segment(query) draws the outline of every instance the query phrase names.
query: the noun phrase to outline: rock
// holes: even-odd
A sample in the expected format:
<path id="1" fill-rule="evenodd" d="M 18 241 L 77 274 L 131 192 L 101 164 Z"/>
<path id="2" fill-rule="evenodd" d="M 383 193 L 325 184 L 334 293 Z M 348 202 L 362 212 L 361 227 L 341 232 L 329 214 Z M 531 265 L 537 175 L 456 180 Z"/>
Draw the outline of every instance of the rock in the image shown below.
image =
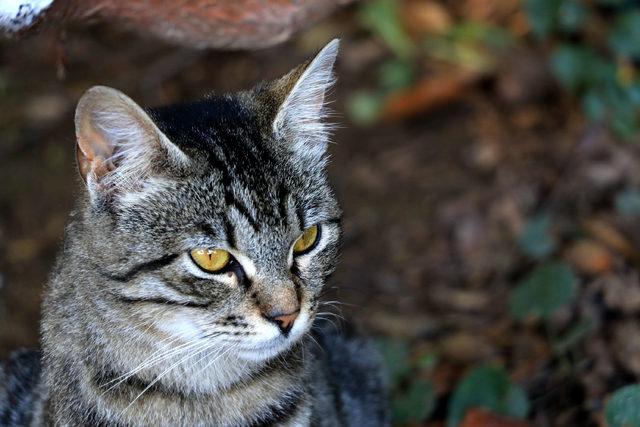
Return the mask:
<path id="1" fill-rule="evenodd" d="M 484 336 L 477 333 L 469 332 L 460 332 L 447 337 L 440 342 L 440 349 L 442 353 L 442 358 L 466 363 L 470 363 L 490 358 L 495 352 L 493 347 Z"/>
<path id="2" fill-rule="evenodd" d="M 605 305 L 611 309 L 617 309 L 626 314 L 636 313 L 640 312 L 640 280 L 637 272 L 633 272 L 625 276 L 621 276 L 612 274 L 603 276 L 598 280 L 598 284 L 604 296 Z"/>
<path id="3" fill-rule="evenodd" d="M 627 369 L 635 374 L 637 378 L 640 378 L 640 321 L 634 320 L 627 320 L 613 325 L 613 353 L 616 359 Z"/>

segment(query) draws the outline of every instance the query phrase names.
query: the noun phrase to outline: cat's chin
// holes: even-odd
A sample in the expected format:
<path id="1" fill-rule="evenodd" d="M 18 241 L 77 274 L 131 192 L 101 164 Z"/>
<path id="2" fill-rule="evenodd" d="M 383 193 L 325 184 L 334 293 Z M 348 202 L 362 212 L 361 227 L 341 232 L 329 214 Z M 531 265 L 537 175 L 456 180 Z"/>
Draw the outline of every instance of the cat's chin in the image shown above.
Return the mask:
<path id="1" fill-rule="evenodd" d="M 266 343 L 262 345 L 256 346 L 253 348 L 250 347 L 244 348 L 238 351 L 238 356 L 242 359 L 251 362 L 264 362 L 277 356 L 284 352 L 292 346 L 292 342 L 288 339 L 284 337 L 278 339 L 274 339 L 272 343 Z"/>

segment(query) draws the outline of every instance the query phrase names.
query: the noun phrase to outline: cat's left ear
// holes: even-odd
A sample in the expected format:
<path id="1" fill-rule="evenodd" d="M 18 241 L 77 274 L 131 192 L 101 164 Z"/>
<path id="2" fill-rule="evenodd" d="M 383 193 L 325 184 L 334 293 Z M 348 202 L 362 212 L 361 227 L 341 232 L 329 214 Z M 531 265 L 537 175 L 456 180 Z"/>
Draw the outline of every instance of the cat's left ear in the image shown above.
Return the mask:
<path id="1" fill-rule="evenodd" d="M 91 194 L 122 194 L 139 188 L 151 177 L 165 174 L 170 171 L 179 169 L 188 163 L 188 157 L 162 133 L 147 113 L 125 94 L 114 89 L 102 86 L 96 86 L 86 91 L 77 105 L 75 120 L 77 141 L 76 153 L 80 175 L 87 185 Z"/>
<path id="2" fill-rule="evenodd" d="M 277 106 L 276 112 L 272 124 L 272 130 L 276 139 L 285 142 L 297 154 L 317 160 L 321 159 L 326 151 L 332 126 L 324 121 L 327 115 L 326 103 L 326 94 L 335 82 L 333 68 L 339 49 L 339 39 L 334 39 L 323 48 L 313 60 L 296 68 L 280 79 L 273 82 L 269 85 L 269 91 Z"/>

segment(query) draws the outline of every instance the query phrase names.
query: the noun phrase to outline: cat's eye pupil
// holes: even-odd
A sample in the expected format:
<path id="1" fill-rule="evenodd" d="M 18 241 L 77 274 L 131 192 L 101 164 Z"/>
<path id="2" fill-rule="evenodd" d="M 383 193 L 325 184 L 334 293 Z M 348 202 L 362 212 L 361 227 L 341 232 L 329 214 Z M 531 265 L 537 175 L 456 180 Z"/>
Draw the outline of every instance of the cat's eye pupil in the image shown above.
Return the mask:
<path id="1" fill-rule="evenodd" d="M 233 259 L 228 251 L 221 249 L 216 249 L 199 248 L 192 250 L 190 254 L 193 261 L 202 269 L 208 272 L 213 273 L 219 272 L 225 268 L 230 262 Z"/>

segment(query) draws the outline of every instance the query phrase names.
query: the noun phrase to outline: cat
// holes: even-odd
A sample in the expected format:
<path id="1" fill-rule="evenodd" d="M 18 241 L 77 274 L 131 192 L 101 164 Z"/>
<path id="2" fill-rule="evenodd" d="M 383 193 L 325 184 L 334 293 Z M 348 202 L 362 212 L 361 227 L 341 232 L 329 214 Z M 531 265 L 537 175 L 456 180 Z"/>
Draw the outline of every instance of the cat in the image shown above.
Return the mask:
<path id="1" fill-rule="evenodd" d="M 381 426 L 389 424 L 385 388 L 379 357 L 370 342 L 353 334 L 339 333 L 320 322 L 321 294 L 326 279 L 335 269 L 341 235 L 341 211 L 325 174 L 330 127 L 326 122 L 326 94 L 334 82 L 333 68 L 340 42 L 333 40 L 316 57 L 281 78 L 236 94 L 210 97 L 196 102 L 145 110 L 118 90 L 99 86 L 89 89 L 79 101 L 75 116 L 78 170 L 85 187 L 65 233 L 64 245 L 44 294 L 40 352 L 17 352 L 0 371 L 0 425 L 182 426 Z"/>

